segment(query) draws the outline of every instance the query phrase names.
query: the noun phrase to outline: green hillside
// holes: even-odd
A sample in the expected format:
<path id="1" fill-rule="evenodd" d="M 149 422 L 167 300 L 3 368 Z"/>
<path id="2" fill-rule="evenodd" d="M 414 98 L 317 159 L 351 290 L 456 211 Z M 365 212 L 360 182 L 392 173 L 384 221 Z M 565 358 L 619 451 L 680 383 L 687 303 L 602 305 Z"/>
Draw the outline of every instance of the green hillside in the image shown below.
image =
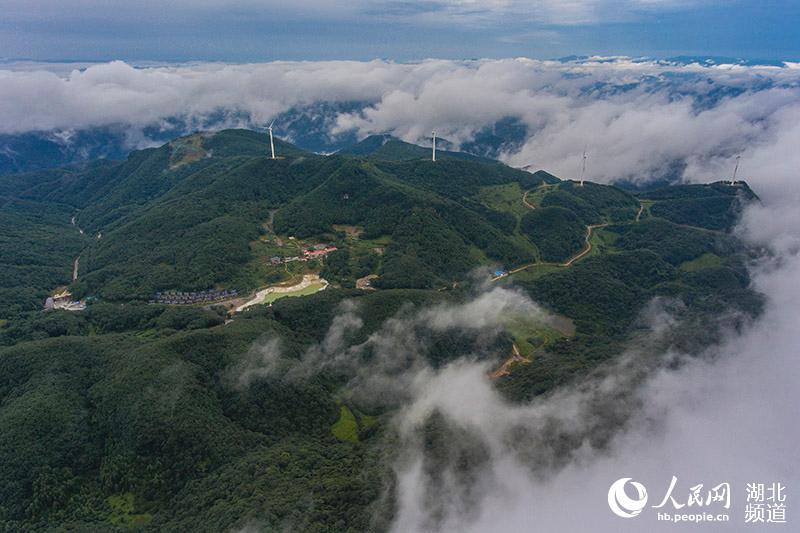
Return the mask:
<path id="1" fill-rule="evenodd" d="M 652 202 L 649 211 L 652 215 L 663 218 L 675 223 L 701 227 L 714 230 L 730 230 L 737 220 L 743 205 L 758 198 L 746 184 L 740 181 L 733 187 L 726 182 L 716 182 L 711 184 L 682 185 L 663 188 L 640 195 L 642 199 Z"/>
<path id="2" fill-rule="evenodd" d="M 426 185 L 418 183 L 423 172 L 413 164 L 380 166 L 368 161 L 345 161 L 324 183 L 306 195 L 298 196 L 275 215 L 275 230 L 279 233 L 291 234 L 302 238 L 328 233 L 335 224 L 357 225 L 363 228 L 363 239 L 390 236 L 387 252 L 382 260 L 381 279 L 384 286 L 407 287 L 432 286 L 437 279 L 456 279 L 481 262 L 494 261 L 515 265 L 533 260 L 535 249 L 530 242 L 520 243 L 503 231 L 503 214 L 486 208 L 466 197 L 482 180 L 487 183 L 518 178 L 518 173 L 481 173 L 482 163 L 474 163 L 472 182 L 466 177 L 463 190 L 441 191 L 446 170 L 460 170 L 460 165 L 453 162 L 431 163 Z M 428 223 L 420 225 L 424 233 L 408 231 L 409 215 L 419 208 L 426 208 Z M 453 253 L 455 271 L 441 270 L 441 259 L 448 251 Z M 478 257 L 455 251 L 453 245 L 465 252 L 470 245 L 477 249 Z M 428 281 L 419 278 L 411 283 L 407 276 L 415 272 L 417 277 L 427 277 Z M 407 272 L 405 282 L 394 278 L 402 272 Z M 408 271 L 408 266 L 418 264 L 421 268 Z M 446 197 L 449 191 L 454 198 Z"/>
<path id="3" fill-rule="evenodd" d="M 176 140 L 161 147 L 132 153 L 127 160 L 10 177 L 1 184 L 6 195 L 36 202 L 59 203 L 62 226 L 75 214 L 75 227 L 94 239 L 83 239 L 71 252 L 80 256 L 80 277 L 71 289 L 78 296 L 91 296 L 112 301 L 145 300 L 159 290 L 199 291 L 214 288 L 232 288 L 247 292 L 281 275 L 257 264 L 260 259 L 254 248 L 272 215 L 277 234 L 305 239 L 334 239 L 332 225 L 362 225 L 365 238 L 391 237 L 414 206 L 432 209 L 450 232 L 472 249 L 453 272 L 439 272 L 433 256 L 423 259 L 428 280 L 415 280 L 410 286 L 427 286 L 459 277 L 470 268 L 493 261 L 514 266 L 530 261 L 536 256 L 536 245 L 513 232 L 514 220 L 503 212 L 491 209 L 473 198 L 481 186 L 516 182 L 527 188 L 555 178 L 537 176 L 486 160 L 446 159 L 434 163 L 423 160 L 394 161 L 308 154 L 277 140 L 278 160 L 268 159 L 266 135 L 231 129 L 213 135 L 198 134 Z M 386 273 L 386 286 L 403 285 L 401 281 L 390 279 L 407 263 L 417 261 L 406 242 L 394 242 L 375 273 Z M 37 297 L 44 297 L 48 285 L 37 288 Z M 34 309 L 34 300 L 30 299 L 21 309 Z M 18 283 L 15 277 L 7 283 L 12 290 Z M 65 285 L 69 280 L 62 276 L 56 280 Z"/>
<path id="4" fill-rule="evenodd" d="M 534 173 L 513 169 L 493 161 L 475 158 L 444 158 L 436 163 L 424 158 L 389 158 L 380 150 L 399 145 L 410 152 L 424 149 L 384 136 L 369 137 L 351 149 L 348 156 L 318 156 L 276 140 L 277 160 L 267 158 L 268 136 L 244 130 L 228 130 L 212 134 L 200 133 L 172 141 L 162 147 L 133 152 L 125 162 L 103 162 L 0 178 L 6 223 L 16 231 L 0 244 L 7 251 L 2 257 L 24 257 L 22 235 L 35 235 L 28 252 L 45 256 L 27 262 L 38 269 L 25 270 L 5 259 L 9 273 L 0 289 L 10 296 L 0 303 L 2 317 L 36 309 L 48 292 L 67 284 L 75 295 L 114 302 L 145 301 L 158 291 L 197 291 L 227 289 L 247 292 L 276 281 L 299 279 L 303 266 L 271 267 L 267 258 L 296 256 L 307 243 L 328 242 L 338 246 L 348 265 L 325 270 L 347 286 L 353 286 L 357 277 L 377 275 L 376 287 L 440 287 L 464 277 L 469 270 L 482 266 L 514 269 L 537 263 L 561 263 L 584 251 L 588 225 L 637 224 L 637 231 L 651 227 L 643 222 L 662 220 L 719 231 L 731 225 L 743 203 L 756 198 L 745 184 L 687 185 L 652 191 L 638 199 L 617 188 L 590 183 L 581 186 L 541 171 Z M 360 238 L 354 239 L 339 232 L 336 227 L 358 227 Z M 80 256 L 79 280 L 71 284 L 72 262 Z M 636 236 L 624 232 L 618 246 L 634 246 Z M 670 239 L 672 230 L 644 239 Z M 680 253 L 690 261 L 694 247 Z M 420 216 L 426 221 L 409 230 Z"/>
<path id="5" fill-rule="evenodd" d="M 0 531 L 232 531 L 250 528 L 320 532 L 386 531 L 396 508 L 392 465 L 399 452 L 391 418 L 402 408 L 405 372 L 428 365 L 437 368 L 469 355 L 497 370 L 516 346 L 529 361 L 513 362 L 492 381 L 509 402 L 524 401 L 586 376 L 647 335 L 641 314 L 657 298 L 677 321 L 663 345 L 694 353 L 762 311 L 761 297 L 752 289 L 745 265 L 751 251 L 729 231 L 744 203 L 758 200 L 745 183 L 674 186 L 634 196 L 614 186 L 563 181 L 543 171 L 531 173 L 488 160 L 445 154 L 434 164 L 426 149 L 384 138 L 369 138 L 346 153 L 322 157 L 276 141 L 277 160 L 267 157 L 268 139 L 263 133 L 231 130 L 185 136 L 160 147 L 133 152 L 125 161 L 89 164 L 0 178 L 0 414 Z M 436 306 L 461 306 L 502 285 L 523 292 L 556 315 L 551 325 L 518 311 L 485 329 L 467 305 L 468 327 L 460 325 L 458 312 L 433 321 Z M 466 465 L 459 454 L 469 445 L 455 428 L 433 415 L 420 431 L 435 459 Z M 150 303 L 159 291 L 201 292 L 235 290 L 240 294 L 210 303 Z M 83 311 L 41 310 L 45 298 L 64 286 L 87 304 Z M 268 291 L 268 304 L 235 311 L 259 290 Z M 73 261 L 80 258 L 79 279 L 72 281 Z M 375 384 L 367 378 L 386 372 Z"/>
<path id="6" fill-rule="evenodd" d="M 542 260 L 548 262 L 560 262 L 565 261 L 583 248 L 584 240 L 585 226 L 582 222 L 581 217 L 574 212 L 561 207 L 544 207 L 529 212 L 522 218 L 521 225 L 522 232 L 537 244 Z"/>
<path id="7" fill-rule="evenodd" d="M 39 308 L 52 288 L 68 285 L 72 281 L 73 261 L 90 240 L 69 224 L 70 214 L 68 207 L 26 200 L 0 197 L 0 272 L 0 317 L 14 316 L 19 313 Z"/>
<path id="8" fill-rule="evenodd" d="M 375 160 L 392 161 L 398 161 L 420 159 L 432 159 L 432 149 L 405 142 L 389 135 L 371 135 L 351 147 L 340 150 L 337 154 L 371 158 Z M 463 152 L 451 151 L 446 149 L 450 144 L 445 140 L 437 139 L 437 160 L 449 160 L 454 159 L 491 161 L 484 158 Z"/>

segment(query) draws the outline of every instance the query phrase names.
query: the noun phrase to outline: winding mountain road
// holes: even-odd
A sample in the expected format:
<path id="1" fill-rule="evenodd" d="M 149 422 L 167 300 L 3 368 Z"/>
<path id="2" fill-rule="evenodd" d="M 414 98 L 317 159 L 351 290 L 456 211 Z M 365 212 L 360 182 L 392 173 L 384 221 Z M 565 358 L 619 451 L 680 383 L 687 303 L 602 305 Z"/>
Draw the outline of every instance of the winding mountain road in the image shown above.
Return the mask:
<path id="1" fill-rule="evenodd" d="M 528 195 L 533 189 L 529 190 L 526 190 L 522 198 L 522 202 L 527 208 L 532 209 L 532 210 L 536 208 L 535 206 L 531 204 L 527 201 L 527 197 Z"/>
<path id="2" fill-rule="evenodd" d="M 532 189 L 525 191 L 522 198 L 522 202 L 524 206 L 532 210 L 537 207 L 529 202 L 528 202 L 527 198 L 529 193 L 539 189 L 549 188 L 554 186 L 557 184 L 547 183 L 543 183 Z"/>
<path id="3" fill-rule="evenodd" d="M 491 279 L 492 282 L 535 266 L 546 266 L 544 265 L 563 267 L 568 267 L 591 252 L 593 248 L 591 241 L 594 230 L 600 228 L 608 226 L 608 223 L 588 225 L 585 237 L 585 243 L 583 248 L 565 262 L 561 263 L 545 262 L 535 262 L 523 265 Z M 535 189 L 530 189 L 523 194 L 522 201 L 525 206 L 530 209 L 536 209 L 536 207 L 528 202 L 527 195 Z M 536 188 L 552 186 L 549 184 L 543 184 Z"/>
<path id="4" fill-rule="evenodd" d="M 608 223 L 599 224 L 591 225 L 587 226 L 587 233 L 585 237 L 585 244 L 584 249 L 569 259 L 567 262 L 559 264 L 559 266 L 566 267 L 570 266 L 574 262 L 580 259 L 591 252 L 592 248 L 591 240 L 594 229 L 605 227 L 609 225 Z"/>
<path id="5" fill-rule="evenodd" d="M 640 218 L 644 209 L 644 204 L 640 202 L 640 206 L 635 218 L 635 222 L 637 222 L 637 224 L 640 220 Z"/>

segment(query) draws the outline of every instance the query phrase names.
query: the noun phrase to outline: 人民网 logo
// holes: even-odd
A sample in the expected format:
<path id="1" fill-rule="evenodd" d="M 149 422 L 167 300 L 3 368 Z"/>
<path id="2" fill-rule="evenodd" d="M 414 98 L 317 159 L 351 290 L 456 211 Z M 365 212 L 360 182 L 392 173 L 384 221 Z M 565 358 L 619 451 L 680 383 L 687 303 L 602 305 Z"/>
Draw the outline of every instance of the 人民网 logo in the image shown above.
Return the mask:
<path id="1" fill-rule="evenodd" d="M 648 498 L 646 489 L 642 484 L 631 480 L 631 478 L 620 478 L 611 485 L 608 492 L 608 504 L 613 513 L 622 518 L 631 518 L 639 515 L 642 510 L 645 506 Z M 639 496 L 635 499 L 630 498 L 625 491 L 625 487 L 628 482 L 633 486 Z"/>

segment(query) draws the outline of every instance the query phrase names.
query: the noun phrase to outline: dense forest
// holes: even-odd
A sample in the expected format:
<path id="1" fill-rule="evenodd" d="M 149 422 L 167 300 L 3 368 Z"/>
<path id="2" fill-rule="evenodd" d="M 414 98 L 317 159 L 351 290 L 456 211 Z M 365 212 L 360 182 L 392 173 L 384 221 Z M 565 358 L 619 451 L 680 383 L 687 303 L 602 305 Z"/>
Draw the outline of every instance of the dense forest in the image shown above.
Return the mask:
<path id="1" fill-rule="evenodd" d="M 655 302 L 670 308 L 680 324 L 667 343 L 693 354 L 721 334 L 717 317 L 726 316 L 726 327 L 737 327 L 761 312 L 762 298 L 752 289 L 745 265 L 752 252 L 730 232 L 744 204 L 758 199 L 746 184 L 679 185 L 632 194 L 608 185 L 563 181 L 547 173 L 516 170 L 491 160 L 444 152 L 438 162 L 429 161 L 429 150 L 379 135 L 337 155 L 320 156 L 277 141 L 278 160 L 268 159 L 266 136 L 240 129 L 178 138 L 158 148 L 134 152 L 124 161 L 99 161 L 58 169 L 0 176 L 0 470 L 0 531 L 223 531 L 239 529 L 354 532 L 387 530 L 396 509 L 393 462 L 397 455 L 394 416 L 404 404 L 403 377 L 420 369 L 437 369 L 466 356 L 497 368 L 517 346 L 532 357 L 493 382 L 509 402 L 529 401 L 601 368 L 646 333 L 640 317 Z M 277 281 L 287 284 L 308 274 L 319 275 L 330 284 L 317 294 L 283 298 L 236 313 L 234 304 L 163 305 L 151 302 L 154 291 L 236 289 L 246 296 Z M 450 313 L 503 289 L 526 296 L 567 325 L 556 329 L 524 316 L 467 328 Z M 483 453 L 460 430 L 434 414 L 419 428 L 432 461 L 470 469 Z M 87 304 L 83 311 L 41 310 L 45 297 L 64 287 Z M 327 250 L 318 260 L 297 259 L 314 246 Z M 80 258 L 77 280 L 73 280 L 74 260 Z"/>

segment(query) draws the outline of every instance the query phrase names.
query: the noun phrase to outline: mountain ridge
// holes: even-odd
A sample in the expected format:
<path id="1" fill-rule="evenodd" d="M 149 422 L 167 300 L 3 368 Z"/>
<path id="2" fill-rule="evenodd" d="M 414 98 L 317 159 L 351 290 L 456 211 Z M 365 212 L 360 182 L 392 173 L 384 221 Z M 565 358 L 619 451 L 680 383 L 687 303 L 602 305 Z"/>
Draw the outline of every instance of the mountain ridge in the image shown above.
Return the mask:
<path id="1" fill-rule="evenodd" d="M 93 237 L 74 253 L 81 256 L 81 273 L 73 288 L 78 295 L 99 296 L 116 300 L 132 297 L 145 300 L 157 290 L 202 290 L 225 285 L 247 291 L 264 284 L 269 269 L 254 263 L 253 244 L 264 237 L 262 225 L 269 217 L 280 234 L 307 238 L 336 240 L 334 225 L 362 226 L 366 238 L 388 238 L 413 208 L 431 209 L 452 239 L 464 239 L 473 252 L 457 271 L 495 263 L 511 269 L 540 257 L 536 239 L 549 240 L 545 235 L 522 232 L 522 215 L 543 219 L 557 206 L 578 214 L 575 224 L 589 225 L 616 215 L 608 208 L 628 210 L 623 217 L 632 218 L 640 202 L 635 196 L 613 187 L 588 183 L 582 188 L 540 170 L 534 173 L 513 169 L 498 162 L 476 157 L 451 157 L 447 152 L 435 163 L 427 159 L 427 149 L 405 143 L 399 144 L 408 156 L 387 158 L 379 149 L 399 142 L 388 136 L 370 139 L 354 154 L 323 156 L 307 152 L 277 139 L 278 160 L 268 158 L 268 136 L 245 130 L 227 130 L 210 134 L 199 133 L 176 139 L 159 147 L 134 152 L 123 162 L 100 161 L 56 170 L 9 176 L 0 180 L 0 193 L 8 198 L 49 205 L 61 204 L 62 220 L 70 216 L 74 227 Z M 736 194 L 754 197 L 745 183 L 736 188 L 705 186 L 680 199 L 658 191 L 640 193 L 641 201 L 654 203 L 654 214 L 680 224 L 711 224 L 710 229 L 730 228 L 738 213 L 731 205 Z M 534 213 L 520 213 L 524 191 L 543 191 L 541 209 Z M 519 189 L 507 200 L 521 207 L 493 206 L 484 196 L 491 190 Z M 575 232 L 570 242 L 581 243 L 584 237 Z M 564 260 L 564 254 L 546 256 L 547 260 Z M 386 261 L 398 259 L 391 246 Z M 689 187 L 665 189 L 677 195 Z M 692 213 L 707 213 L 700 222 Z M 411 286 L 427 285 L 418 278 Z M 596 203 L 607 196 L 611 204 Z M 563 253 L 576 252 L 573 244 Z"/>
<path id="2" fill-rule="evenodd" d="M 270 159 L 265 134 L 235 130 L 177 138 L 162 146 L 132 153 L 124 162 L 103 161 L 0 178 L 0 244 L 0 425 L 0 529 L 138 531 L 229 530 L 253 526 L 276 530 L 292 523 L 311 532 L 389 530 L 395 504 L 385 491 L 398 450 L 391 420 L 404 405 L 391 385 L 420 368 L 432 371 L 466 358 L 481 361 L 491 371 L 493 388 L 509 403 L 524 402 L 585 378 L 645 339 L 639 315 L 655 305 L 668 309 L 676 323 L 653 352 L 699 354 L 731 327 L 738 328 L 761 312 L 763 299 L 751 286 L 746 265 L 752 251 L 731 232 L 743 205 L 758 199 L 745 183 L 692 185 L 632 193 L 611 186 L 562 180 L 544 171 L 528 172 L 482 159 L 338 155 L 322 156 L 276 142 L 277 160 Z M 461 433 L 431 415 L 419 429 L 430 465 L 465 464 Z M 483 328 L 479 319 L 462 328 L 453 316 L 475 315 L 475 304 L 498 297 L 534 301 L 547 315 L 511 309 Z M 86 303 L 85 311 L 41 310 L 44 298 L 67 289 Z M 326 279 L 317 289 L 290 294 L 299 279 Z M 249 299 L 265 287 L 282 289 L 268 302 Z M 376 386 L 363 378 L 383 366 L 390 372 Z M 228 300 L 209 302 L 195 297 L 211 292 Z M 566 455 L 586 444 L 565 439 Z M 156 300 L 159 290 L 175 296 Z M 78 280 L 71 278 L 79 257 Z"/>

